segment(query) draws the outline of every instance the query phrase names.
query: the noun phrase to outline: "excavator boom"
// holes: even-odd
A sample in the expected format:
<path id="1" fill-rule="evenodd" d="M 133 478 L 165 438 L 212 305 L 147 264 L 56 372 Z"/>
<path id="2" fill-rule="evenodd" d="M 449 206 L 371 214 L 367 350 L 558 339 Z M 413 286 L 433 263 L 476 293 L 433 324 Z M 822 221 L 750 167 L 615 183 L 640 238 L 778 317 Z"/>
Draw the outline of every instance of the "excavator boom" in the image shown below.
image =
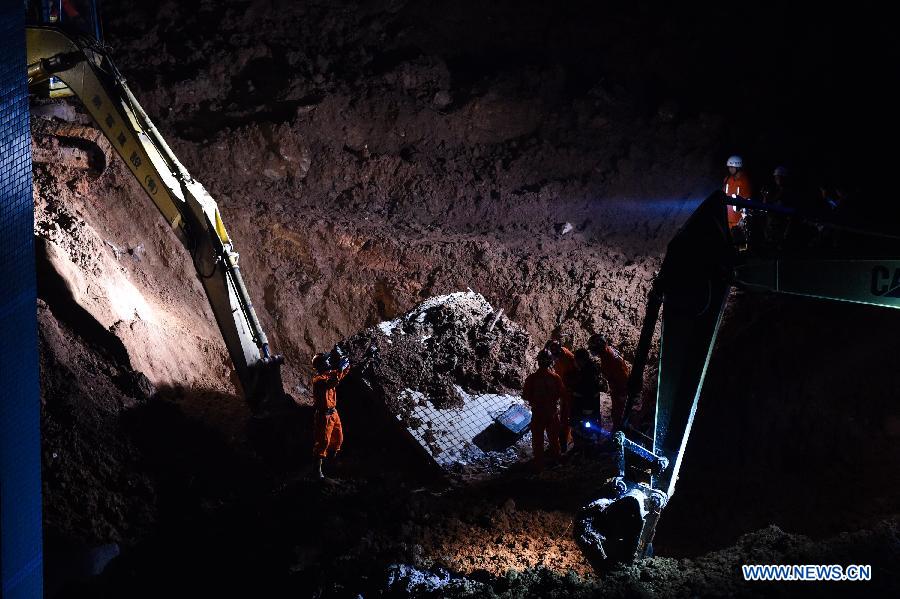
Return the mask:
<path id="1" fill-rule="evenodd" d="M 105 50 L 91 37 L 53 27 L 29 26 L 26 31 L 27 57 L 29 85 L 36 87 L 52 80 L 64 83 L 80 100 L 190 254 L 248 401 L 255 409 L 281 400 L 284 396 L 280 370 L 282 357 L 273 355 L 248 293 L 238 262 L 239 256 L 227 231 L 216 203 L 201 184 L 195 180 L 177 158 L 139 104 Z"/>

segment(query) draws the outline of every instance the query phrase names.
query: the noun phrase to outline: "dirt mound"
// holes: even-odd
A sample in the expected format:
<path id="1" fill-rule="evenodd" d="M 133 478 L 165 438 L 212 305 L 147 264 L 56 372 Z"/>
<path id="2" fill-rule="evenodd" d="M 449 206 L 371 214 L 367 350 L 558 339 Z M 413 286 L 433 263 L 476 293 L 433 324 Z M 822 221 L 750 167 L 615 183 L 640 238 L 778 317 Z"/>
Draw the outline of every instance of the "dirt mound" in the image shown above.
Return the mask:
<path id="1" fill-rule="evenodd" d="M 87 546 L 113 541 L 131 540 L 146 532 L 154 520 L 154 487 L 138 466 L 140 452 L 121 432 L 120 416 L 124 410 L 144 405 L 154 390 L 145 377 L 122 361 L 121 345 L 115 344 L 115 337 L 96 323 L 91 329 L 96 336 L 86 338 L 75 330 L 88 328 L 88 319 L 78 320 L 78 315 L 56 319 L 46 304 L 40 301 L 38 311 L 43 401 L 42 406 L 43 491 L 45 528 L 54 541 L 60 538 L 75 539 Z"/>
<path id="2" fill-rule="evenodd" d="M 529 456 L 528 444 L 520 430 L 508 431 L 494 421 L 509 410 L 516 410 L 525 430 L 530 416 L 519 395 L 533 350 L 528 334 L 488 303 L 483 296 L 469 290 L 430 298 L 399 318 L 384 322 L 340 343 L 354 363 L 348 383 L 339 389 L 342 404 L 351 408 L 361 402 L 380 405 L 440 467 L 457 475 L 486 476 Z"/>
<path id="3" fill-rule="evenodd" d="M 460 407 L 462 399 L 454 388 L 458 386 L 472 392 L 501 394 L 520 389 L 527 374 L 528 356 L 533 352 L 529 335 L 503 314 L 503 310 L 496 310 L 479 294 L 469 291 L 430 298 L 402 316 L 342 341 L 340 345 L 348 349 L 352 360 L 359 365 L 369 382 L 380 388 L 386 398 L 397 398 L 404 389 L 423 392 L 437 409 Z M 400 406 L 389 406 L 396 411 Z"/>
<path id="4" fill-rule="evenodd" d="M 40 294 L 56 313 L 65 304 L 84 312 L 115 337 L 124 350 L 124 360 L 158 386 L 196 385 L 232 391 L 229 380 L 230 364 L 200 283 L 192 271 L 190 257 L 160 218 L 122 162 L 117 158 L 98 176 L 62 162 L 35 163 L 34 176 L 36 209 L 35 226 Z M 54 138 L 43 135 L 34 138 L 34 148 L 47 150 Z M 78 132 L 93 131 L 85 140 L 99 133 L 94 129 L 81 126 Z"/>
<path id="5" fill-rule="evenodd" d="M 898 520 L 888 520 L 878 524 L 870 531 L 842 535 L 822 541 L 814 541 L 806 537 L 787 533 L 774 525 L 742 536 L 732 548 L 686 559 L 653 558 L 612 570 L 601 577 L 582 577 L 577 571 L 559 572 L 556 568 L 538 566 L 497 575 L 484 570 L 462 575 L 441 568 L 400 564 L 394 565 L 384 573 L 382 589 L 403 595 L 427 597 L 507 597 L 532 596 L 557 597 L 616 597 L 777 596 L 846 596 L 846 585 L 854 585 L 853 593 L 863 596 L 881 596 L 895 592 L 900 586 L 900 579 L 890 566 L 897 558 Z M 864 562 L 881 574 L 866 582 L 805 582 L 765 583 L 744 581 L 740 573 L 742 564 L 847 564 Z"/>

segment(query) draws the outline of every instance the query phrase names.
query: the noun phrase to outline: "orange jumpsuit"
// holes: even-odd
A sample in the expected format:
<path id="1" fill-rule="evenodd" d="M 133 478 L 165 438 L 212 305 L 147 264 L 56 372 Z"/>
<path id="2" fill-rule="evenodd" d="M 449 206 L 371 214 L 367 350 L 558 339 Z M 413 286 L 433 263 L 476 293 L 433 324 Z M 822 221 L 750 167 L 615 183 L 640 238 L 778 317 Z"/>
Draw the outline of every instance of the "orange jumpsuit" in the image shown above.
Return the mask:
<path id="1" fill-rule="evenodd" d="M 752 196 L 752 188 L 748 178 L 742 171 L 738 171 L 735 175 L 728 175 L 725 179 L 723 185 L 723 191 L 728 197 L 737 196 L 744 199 L 750 199 Z M 729 227 L 735 227 L 741 220 L 741 213 L 733 206 L 728 205 L 727 208 L 728 221 Z"/>
<path id="2" fill-rule="evenodd" d="M 336 388 L 349 371 L 349 369 L 339 370 L 333 370 L 322 373 L 313 378 L 312 385 L 314 400 L 314 455 L 319 458 L 326 458 L 329 452 L 333 455 L 340 450 L 343 439 L 342 428 L 340 418 L 336 408 Z"/>
<path id="3" fill-rule="evenodd" d="M 628 364 L 615 348 L 607 344 L 600 356 L 600 369 L 608 384 L 612 404 L 611 415 L 614 430 L 618 430 L 622 423 L 627 396 L 627 385 L 631 369 Z"/>
<path id="4" fill-rule="evenodd" d="M 565 390 L 562 380 L 558 375 L 548 368 L 540 368 L 527 377 L 524 384 L 523 396 L 532 409 L 531 431 L 532 435 L 532 442 L 535 464 L 538 469 L 543 468 L 544 454 L 544 440 L 545 432 L 549 441 L 551 457 L 557 458 L 561 455 L 557 404 L 564 394 Z"/>
<path id="5" fill-rule="evenodd" d="M 571 426 L 572 396 L 572 390 L 575 374 L 577 369 L 575 361 L 574 355 L 567 347 L 562 347 L 560 354 L 556 359 L 553 367 L 554 371 L 562 380 L 564 387 L 564 391 L 560 403 L 559 419 L 560 421 L 560 443 L 567 446 L 573 442 Z"/>

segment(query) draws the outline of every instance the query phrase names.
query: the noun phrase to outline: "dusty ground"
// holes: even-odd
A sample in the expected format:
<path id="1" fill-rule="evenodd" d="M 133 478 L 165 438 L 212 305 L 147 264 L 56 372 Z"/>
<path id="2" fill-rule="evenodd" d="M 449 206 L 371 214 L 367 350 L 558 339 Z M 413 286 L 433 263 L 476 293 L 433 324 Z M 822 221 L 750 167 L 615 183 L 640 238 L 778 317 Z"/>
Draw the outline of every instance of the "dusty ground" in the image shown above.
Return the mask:
<path id="1" fill-rule="evenodd" d="M 739 298 L 723 329 L 678 492 L 661 523 L 656 551 L 663 557 L 597 577 L 569 537 L 568 523 L 605 473 L 579 462 L 534 478 L 521 471 L 475 488 L 454 488 L 429 472 L 402 441 L 380 435 L 374 412 L 348 413 L 349 440 L 337 481 L 321 486 L 304 478 L 310 440 L 308 406 L 277 422 L 253 422 L 232 383 L 227 358 L 188 257 L 118 159 L 108 159 L 101 175 L 83 169 L 91 155 L 60 150 L 36 123 L 35 190 L 39 247 L 47 563 L 104 543 L 119 543 L 123 552 L 104 577 L 74 591 L 115 596 L 161 593 L 181 575 L 201 594 L 238 590 L 261 596 L 279 591 L 334 596 L 387 587 L 389 566 L 400 563 L 468 575 L 471 594 L 508 596 L 752 594 L 792 590 L 741 586 L 737 568 L 743 560 L 873 563 L 878 591 L 897 587 L 897 412 L 891 334 L 897 317 L 868 310 Z M 668 238 L 717 181 L 720 160 L 738 144 L 760 160 L 778 142 L 784 158 L 822 154 L 843 163 L 813 126 L 818 110 L 793 138 L 769 125 L 795 105 L 748 92 L 713 101 L 719 59 L 703 52 L 705 31 L 686 13 L 668 21 L 642 5 L 626 10 L 542 5 L 378 1 L 368 2 L 173 2 L 137 7 L 106 3 L 108 41 L 137 95 L 183 161 L 219 202 L 273 346 L 285 355 L 287 389 L 305 405 L 309 355 L 383 320 L 395 318 L 429 296 L 472 288 L 525 330 L 536 345 L 553 334 L 580 345 L 591 331 L 606 332 L 630 355 L 637 340 L 645 293 Z M 782 84 L 753 71 L 743 85 Z M 644 51 L 650 39 L 668 51 Z M 766 57 L 777 46 L 755 45 Z"/>

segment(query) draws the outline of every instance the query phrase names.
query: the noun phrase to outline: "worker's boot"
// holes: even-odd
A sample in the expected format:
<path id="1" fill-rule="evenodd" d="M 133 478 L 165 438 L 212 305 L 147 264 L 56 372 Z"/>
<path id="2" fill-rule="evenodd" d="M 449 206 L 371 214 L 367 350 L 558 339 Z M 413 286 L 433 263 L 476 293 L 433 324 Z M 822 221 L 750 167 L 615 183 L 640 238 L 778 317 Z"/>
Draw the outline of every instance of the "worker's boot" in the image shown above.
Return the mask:
<path id="1" fill-rule="evenodd" d="M 318 458 L 317 461 L 316 472 L 316 476 L 320 479 L 324 479 L 325 477 L 324 473 L 323 472 L 323 465 L 324 459 L 322 458 Z"/>

